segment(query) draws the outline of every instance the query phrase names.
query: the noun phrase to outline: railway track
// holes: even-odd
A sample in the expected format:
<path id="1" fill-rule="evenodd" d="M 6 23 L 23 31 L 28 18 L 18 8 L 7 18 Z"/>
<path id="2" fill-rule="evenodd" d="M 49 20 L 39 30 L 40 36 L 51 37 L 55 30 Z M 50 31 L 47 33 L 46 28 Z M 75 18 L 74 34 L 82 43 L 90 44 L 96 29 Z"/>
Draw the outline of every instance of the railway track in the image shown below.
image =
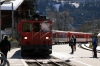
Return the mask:
<path id="1" fill-rule="evenodd" d="M 29 65 L 27 66 L 74 66 L 68 63 L 63 60 L 56 58 L 52 56 L 46 57 L 48 56 L 44 56 L 40 57 L 41 56 L 37 57 L 33 56 L 34 57 L 29 57 L 31 58 L 27 57 L 27 58 L 23 57 L 24 61 Z"/>
<path id="2" fill-rule="evenodd" d="M 37 66 L 72 66 L 68 64 L 61 60 L 57 59 L 36 59 L 34 60 L 25 60 L 26 62 L 29 66 L 34 66 L 32 65 Z"/>

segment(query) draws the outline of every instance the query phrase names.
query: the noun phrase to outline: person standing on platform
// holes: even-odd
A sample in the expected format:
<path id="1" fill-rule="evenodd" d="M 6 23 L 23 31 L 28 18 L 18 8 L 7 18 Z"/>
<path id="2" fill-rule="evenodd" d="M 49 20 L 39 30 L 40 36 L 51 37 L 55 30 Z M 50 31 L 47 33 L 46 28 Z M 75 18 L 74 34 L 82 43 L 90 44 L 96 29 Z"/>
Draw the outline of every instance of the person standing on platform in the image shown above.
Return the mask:
<path id="1" fill-rule="evenodd" d="M 71 52 L 70 54 L 73 54 L 74 52 L 74 35 L 72 35 L 70 41 L 69 42 L 69 46 L 70 46 L 72 51 Z"/>
<path id="2" fill-rule="evenodd" d="M 97 49 L 98 41 L 97 37 L 96 35 L 93 39 L 92 43 L 93 47 L 93 54 L 94 52 L 93 57 L 96 58 L 97 58 L 97 52 L 96 47 Z"/>
<path id="3" fill-rule="evenodd" d="M 74 35 L 74 51 L 76 51 L 76 39 Z"/>
<path id="4" fill-rule="evenodd" d="M 11 46 L 10 41 L 8 41 L 8 37 L 6 35 L 4 38 L 0 43 L 0 49 L 3 54 L 4 54 L 5 58 L 7 58 L 7 54 L 9 50 L 10 52 Z M 4 60 L 1 60 L 1 64 L 3 61 Z"/>

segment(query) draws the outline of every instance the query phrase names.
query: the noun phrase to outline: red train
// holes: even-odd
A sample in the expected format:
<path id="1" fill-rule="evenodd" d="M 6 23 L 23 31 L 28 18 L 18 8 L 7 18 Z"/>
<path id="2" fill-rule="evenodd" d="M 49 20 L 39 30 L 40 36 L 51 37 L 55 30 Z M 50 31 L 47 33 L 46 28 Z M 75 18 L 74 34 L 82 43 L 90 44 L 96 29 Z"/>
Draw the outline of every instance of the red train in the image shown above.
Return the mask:
<path id="1" fill-rule="evenodd" d="M 92 40 L 92 33 L 87 33 L 81 32 L 67 31 L 63 31 L 53 30 L 53 43 L 55 44 L 64 43 L 68 43 L 71 37 L 71 35 L 74 35 L 76 38 L 76 42 L 79 43 L 85 43 L 93 41 Z"/>
<path id="2" fill-rule="evenodd" d="M 52 28 L 52 21 L 49 19 L 47 19 L 41 16 L 37 16 L 39 17 L 35 17 L 32 19 L 24 19 L 19 22 L 17 26 L 19 27 L 17 28 L 20 36 L 20 40 L 21 52 L 27 51 L 35 53 L 40 53 L 51 54 L 52 52 L 52 30 L 51 32 Z"/>
<path id="3" fill-rule="evenodd" d="M 56 44 L 59 43 L 68 43 L 70 38 L 71 38 L 72 33 L 76 38 L 76 42 L 78 43 L 82 42 L 81 43 L 91 42 L 92 40 L 92 33 L 75 32 L 71 31 L 62 31 L 52 30 L 52 21 L 49 19 L 47 19 L 41 16 L 37 15 L 36 15 L 31 19 L 23 19 L 18 23 L 17 28 L 19 33 L 20 39 L 21 52 L 23 53 L 24 51 L 28 51 L 33 53 L 37 53 L 50 54 L 52 53 L 52 42 Z"/>

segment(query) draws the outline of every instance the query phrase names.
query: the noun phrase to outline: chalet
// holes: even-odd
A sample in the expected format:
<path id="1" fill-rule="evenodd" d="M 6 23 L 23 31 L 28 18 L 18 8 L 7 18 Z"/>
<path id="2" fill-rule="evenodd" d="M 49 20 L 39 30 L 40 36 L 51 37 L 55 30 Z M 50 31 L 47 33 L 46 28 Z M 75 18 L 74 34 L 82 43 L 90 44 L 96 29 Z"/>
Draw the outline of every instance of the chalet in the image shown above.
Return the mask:
<path id="1" fill-rule="evenodd" d="M 12 26 L 12 22 L 14 22 L 14 26 L 17 26 L 16 25 L 19 21 L 20 19 L 25 18 L 29 15 L 29 12 L 30 8 L 27 1 L 23 0 L 1 0 L 1 7 L 0 5 L 1 9 L 1 16 L 0 14 L 1 22 L 1 30 L 4 30 L 6 28 L 11 28 Z M 12 21 L 12 19 L 13 19 L 13 20 Z M 14 28 L 15 28 L 16 27 L 14 27 Z"/>

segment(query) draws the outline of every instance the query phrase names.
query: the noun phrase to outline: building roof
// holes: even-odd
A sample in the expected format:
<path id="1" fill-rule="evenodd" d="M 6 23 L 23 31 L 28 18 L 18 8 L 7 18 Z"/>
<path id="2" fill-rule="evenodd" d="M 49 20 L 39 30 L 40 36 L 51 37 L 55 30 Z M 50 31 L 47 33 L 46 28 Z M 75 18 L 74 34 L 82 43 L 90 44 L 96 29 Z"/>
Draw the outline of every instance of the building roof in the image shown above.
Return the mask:
<path id="1" fill-rule="evenodd" d="M 13 10 L 16 10 L 21 4 L 21 2 L 22 4 L 24 0 L 12 0 L 8 2 L 4 2 L 1 6 L 1 10 L 12 10 L 12 2 L 13 4 Z"/>
<path id="2" fill-rule="evenodd" d="M 4 0 L 0 0 L 0 2 L 6 1 Z"/>

